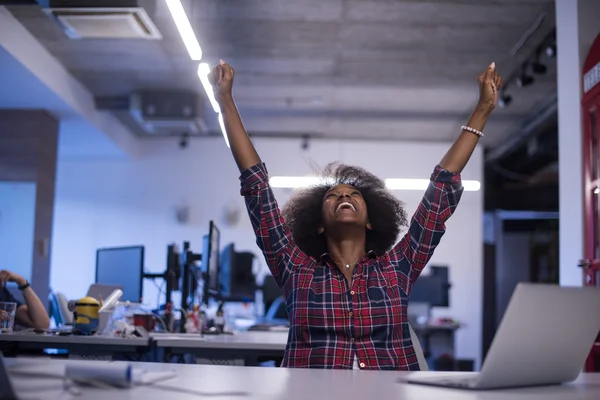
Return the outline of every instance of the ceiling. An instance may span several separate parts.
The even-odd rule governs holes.
[[[305,135],[330,138],[425,140],[452,140],[474,106],[478,95],[475,77],[494,60],[505,77],[511,76],[554,27],[554,0],[445,1],[397,0],[314,0],[292,1],[273,0],[249,1],[195,0],[183,2],[204,52],[204,60],[212,64],[223,58],[236,68],[235,96],[248,130],[255,135],[293,136]],[[203,93],[196,74],[197,63],[191,61],[163,1],[140,1],[163,35],[160,41],[130,40],[72,40],[35,5],[8,7],[11,12],[59,61],[97,97],[126,96],[133,91],[143,89],[195,89]],[[549,67],[547,75],[536,77],[536,83],[526,88],[508,87],[514,99],[509,107],[497,110],[486,128],[485,147],[494,147],[520,131],[522,123],[540,104],[556,94],[556,74],[554,60],[543,60]],[[541,23],[516,54],[512,57],[511,50],[544,13]],[[219,131],[213,114],[207,121],[212,130]]]

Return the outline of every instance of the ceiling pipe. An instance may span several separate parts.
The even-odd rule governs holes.
[[[552,118],[556,117],[558,109],[557,95],[555,93],[540,107],[538,112],[530,119],[524,122],[521,128],[502,143],[487,153],[484,160],[486,164],[492,163],[513,152],[524,144],[530,139],[544,132],[542,126],[548,122]]]

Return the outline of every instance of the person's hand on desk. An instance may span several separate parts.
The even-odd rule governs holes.
[[[23,286],[23,285],[27,284],[27,280],[21,276],[13,272],[7,271],[8,270],[4,270],[0,271],[0,287],[5,287],[7,282],[11,282],[15,283],[19,286]]]

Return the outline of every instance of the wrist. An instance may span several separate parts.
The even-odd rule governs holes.
[[[27,280],[21,277],[17,278],[19,279],[15,279],[15,283],[20,287],[25,285],[29,282]]]
[[[217,96],[217,99],[216,99],[219,104],[233,103],[233,97],[231,93],[227,94],[220,94],[220,92]]]
[[[475,108],[474,113],[475,114],[479,114],[483,115],[487,117],[491,114],[495,107],[493,103],[489,103],[480,101]]]

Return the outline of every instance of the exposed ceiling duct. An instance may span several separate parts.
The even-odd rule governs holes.
[[[199,100],[197,93],[189,92],[142,92],[132,94],[130,98],[129,109],[129,113],[148,134],[156,136],[164,136],[185,134],[190,135],[197,135],[208,130],[202,117],[203,115],[203,102]]]
[[[52,1],[39,1],[44,8],[44,12],[56,21],[62,28],[68,37],[75,39],[136,39],[155,40],[162,39],[162,35],[149,16],[145,9],[138,5],[138,1],[109,0],[105,1],[78,1],[54,0]]]
[[[135,123],[137,127],[136,132],[147,137],[159,137],[184,135],[195,136],[208,134],[208,129],[204,119],[205,108],[204,101],[194,91],[139,91],[127,97],[109,98],[96,98],[96,107],[100,110],[109,110],[117,112],[123,117],[127,114],[129,120]]]
[[[521,146],[525,145],[528,140],[540,133],[544,132],[544,128],[552,119],[556,119],[558,107],[557,98],[557,94],[548,97],[545,103],[539,106],[537,111],[534,116],[525,121],[518,131],[516,132],[501,144],[486,154],[485,161],[487,164],[495,162],[511,153]]]

